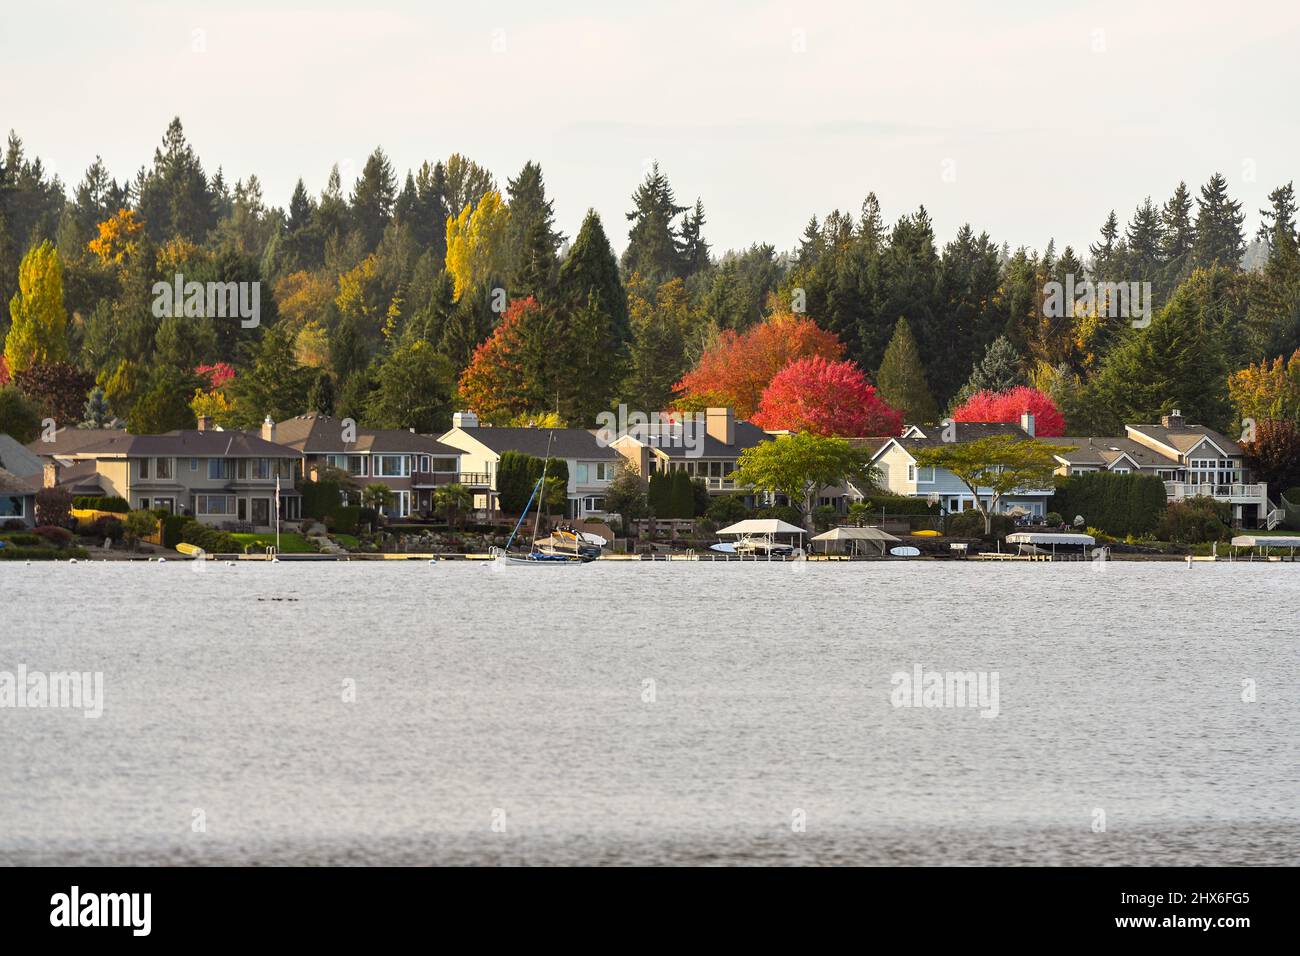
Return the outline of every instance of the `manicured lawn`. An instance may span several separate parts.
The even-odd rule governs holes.
[[[281,533],[280,538],[279,551],[286,554],[293,553],[314,553],[316,549],[312,546],[304,536],[298,533]],[[232,536],[243,545],[253,545],[253,552],[261,552],[266,546],[276,546],[276,535],[272,532],[266,533],[236,533]]]
[[[354,535],[337,533],[329,535],[334,541],[349,551],[357,550],[360,546],[360,541],[358,537]]]

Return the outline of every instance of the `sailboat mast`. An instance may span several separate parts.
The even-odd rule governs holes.
[[[539,483],[539,495],[538,510],[535,519],[533,546],[536,549],[536,542],[540,524],[541,511],[546,501],[546,488],[545,484],[553,438],[553,430],[549,433],[547,447],[543,470]]]

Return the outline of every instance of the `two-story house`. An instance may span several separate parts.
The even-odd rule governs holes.
[[[175,431],[156,435],[136,435],[120,430],[62,429],[48,442],[39,439],[26,447],[47,461],[44,485],[65,487],[74,495],[119,496],[136,509],[157,509],[188,514],[208,524],[249,526],[255,530],[273,530],[278,506],[280,520],[293,521],[300,517],[301,498],[295,486],[297,452],[270,440],[273,424],[267,421],[261,433],[212,429],[205,420],[199,429]]]
[[[1058,456],[1058,474],[1069,475],[1101,470],[1153,475],[1164,481],[1169,502],[1205,495],[1231,504],[1233,526],[1274,528],[1283,518],[1283,511],[1269,501],[1267,485],[1252,481],[1244,462],[1244,451],[1237,442],[1208,427],[1188,423],[1176,408],[1156,425],[1125,425],[1124,437],[1054,438],[1051,443],[1070,446],[1070,452]]]
[[[952,422],[938,425],[908,426],[900,437],[886,439],[873,454],[871,460],[880,472],[880,483],[891,494],[923,498],[939,504],[946,513],[954,513],[976,508],[975,496],[967,486],[946,469],[920,466],[916,454],[922,449],[941,446],[947,441],[960,443],[1001,435],[1023,440],[1035,437],[1033,416],[1026,414],[1020,424],[1001,423]],[[1002,496],[998,504],[1002,512],[1020,510],[1027,514],[1044,516],[1052,490],[1026,489]],[[992,489],[980,488],[979,493],[981,504],[987,508],[992,496]]]
[[[489,488],[487,472],[462,469],[463,452],[428,435],[417,434],[413,430],[360,428],[350,421],[312,412],[275,424],[275,440],[298,451],[301,456],[301,475],[311,479],[324,465],[345,471],[359,490],[371,484],[382,484],[390,489],[392,496],[386,512],[390,517],[400,518],[416,514],[430,514],[436,509],[435,495],[438,488],[453,483],[464,484],[473,494],[484,494]]]
[[[573,428],[513,427],[480,426],[476,415],[470,412],[458,412],[453,415],[453,427],[437,440],[460,451],[462,466],[468,471],[484,473],[486,481],[475,494],[475,508],[491,513],[499,511],[496,480],[501,455],[508,450],[540,457],[546,456],[549,442],[551,458],[565,460],[568,468],[566,517],[604,516],[605,510],[605,494],[614,476],[621,457],[615,450],[600,442],[592,431]]]

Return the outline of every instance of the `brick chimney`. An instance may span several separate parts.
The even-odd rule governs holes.
[[[1020,420],[1020,424],[1022,428],[1030,437],[1034,437],[1035,433],[1035,417],[1033,413],[1026,410],[1022,414]]]
[[[275,442],[276,438],[276,424],[268,414],[261,426],[261,438],[266,441],[271,442]]]
[[[58,467],[56,463],[52,461],[46,461],[43,466],[43,488],[53,488],[57,486],[58,477],[57,472]]]
[[[200,431],[206,431],[210,429],[212,422],[210,416],[204,415],[200,415],[197,419],[197,429]]]
[[[734,410],[730,407],[710,407],[706,409],[706,434],[724,444],[730,446],[735,444],[735,427]]]
[[[1161,416],[1161,425],[1167,429],[1177,429],[1185,427],[1186,423],[1180,409],[1174,408],[1169,414]]]

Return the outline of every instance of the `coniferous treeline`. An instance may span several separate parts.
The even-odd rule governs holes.
[[[531,162],[505,180],[458,153],[400,175],[378,148],[349,185],[335,167],[319,196],[298,182],[285,208],[270,205],[255,174],[231,183],[223,170],[207,171],[174,119],[148,165],[119,183],[97,158],[70,194],[11,133],[0,171],[0,331],[6,359],[0,370],[0,430],[29,428],[33,414],[68,424],[122,420],[141,433],[191,426],[200,413],[237,428],[316,409],[378,427],[446,428],[453,406],[466,403],[492,421],[533,420],[544,414],[582,426],[618,400],[645,411],[669,407],[681,396],[674,388],[721,336],[794,311],[811,317],[909,418],[932,418],[975,390],[1032,385],[1052,397],[1074,430],[1103,433],[1174,404],[1205,423],[1226,426],[1234,418],[1226,384],[1231,373],[1300,348],[1300,267],[1292,185],[1274,189],[1249,248],[1241,209],[1217,174],[1196,193],[1180,182],[1166,202],[1142,201],[1124,225],[1112,210],[1088,250],[1011,248],[967,224],[949,241],[938,240],[924,206],[889,224],[874,193],[857,210],[812,218],[789,254],[763,243],[720,255],[709,246],[704,202],[681,200],[657,164],[631,194],[625,249],[617,257],[608,224],[590,211],[573,238],[559,232],[540,166]],[[179,273],[188,281],[261,283],[260,318],[255,329],[222,317],[155,315],[153,286]],[[1048,314],[1043,288],[1067,278],[1152,284],[1154,321],[1141,329],[1102,306]]]

